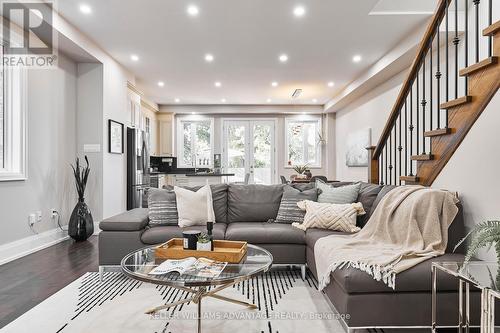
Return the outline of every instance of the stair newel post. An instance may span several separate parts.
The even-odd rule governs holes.
[[[366,148],[368,151],[368,182],[374,184],[378,184],[380,183],[379,174],[379,160],[378,158],[374,156],[375,148],[377,147],[373,146],[371,146]]]

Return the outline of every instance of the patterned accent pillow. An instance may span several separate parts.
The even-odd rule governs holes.
[[[168,225],[178,225],[178,215],[176,201],[176,196],[174,191],[163,189],[150,188],[148,192],[149,223],[151,227],[157,226]]]
[[[339,187],[333,187],[327,184],[320,180],[316,180],[316,188],[320,190],[317,201],[321,203],[346,204],[348,204],[356,202],[358,197],[361,186],[361,183]]]
[[[342,204],[335,204],[314,202],[306,200],[298,203],[298,205],[301,209],[306,211],[304,218],[303,224],[295,223],[291,225],[305,231],[307,228],[317,228],[333,230],[345,232],[357,232],[361,229],[356,225],[357,216],[365,214],[362,203]]]
[[[295,222],[302,223],[303,221],[305,212],[298,207],[297,203],[301,201],[306,200],[317,201],[317,189],[315,188],[304,191],[303,192],[288,185],[285,186],[277,216],[275,220],[276,223],[287,223],[289,224]]]

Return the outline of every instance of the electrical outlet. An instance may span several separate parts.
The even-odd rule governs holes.
[[[33,226],[36,222],[36,218],[37,220],[36,214],[29,214],[28,219],[30,227],[31,226]]]
[[[42,222],[42,213],[41,211],[37,211],[36,214],[36,221],[37,223]]]
[[[49,211],[51,211],[51,218],[53,219],[57,217],[58,215],[58,211],[54,208],[53,208]]]

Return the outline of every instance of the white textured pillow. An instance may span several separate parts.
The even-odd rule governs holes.
[[[207,221],[211,221],[215,222],[211,189],[209,185],[206,185],[195,192],[176,186],[174,189],[176,196],[176,200],[178,215],[178,225],[181,227],[185,227],[199,225],[206,225]]]
[[[356,219],[358,215],[363,215],[367,212],[365,212],[361,203],[343,204],[320,203],[306,200],[297,203],[299,208],[306,211],[303,224],[295,223],[291,225],[305,231],[307,228],[316,228],[327,229],[346,232],[357,232],[361,229],[356,226]]]

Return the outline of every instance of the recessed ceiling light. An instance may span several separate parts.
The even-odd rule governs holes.
[[[331,81],[332,82],[329,82],[327,83],[328,87],[332,87],[336,84],[335,83]]]
[[[137,55],[133,54],[130,56],[131,60],[136,62],[139,61],[139,57]]]
[[[278,86],[278,82],[275,81],[271,83],[272,87],[277,87]]]
[[[302,6],[296,6],[293,11],[293,12],[296,17],[301,17],[305,15],[305,8]]]
[[[214,60],[214,56],[211,54],[206,54],[205,57],[205,61],[210,62],[212,62]]]
[[[281,62],[287,62],[288,60],[288,56],[285,54],[283,54],[279,56],[280,63]]]
[[[195,112],[191,112],[192,115],[196,115],[196,113]]]
[[[159,81],[158,84],[159,87],[164,87],[164,85],[165,85],[163,81]]]
[[[307,113],[306,112],[302,112],[302,115],[306,115]]]
[[[221,87],[221,82],[217,81],[214,83],[215,87]]]
[[[315,98],[313,99],[312,100],[313,103],[317,103],[319,101]]]
[[[356,63],[360,62],[362,59],[363,58],[359,55],[355,55],[354,57],[353,55],[352,61]]]
[[[273,101],[269,98],[265,101],[267,101],[267,103],[271,103]]]
[[[179,103],[180,101],[180,99],[179,98],[175,98],[174,102],[175,100],[175,103]]]
[[[187,9],[187,13],[191,16],[197,16],[199,13],[199,9],[198,7],[194,5],[189,5]]]
[[[222,98],[221,101],[222,103],[226,103],[226,99],[224,98]]]
[[[85,14],[90,14],[92,13],[92,9],[89,5],[85,4],[81,4],[79,8],[82,13]]]

